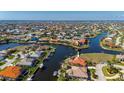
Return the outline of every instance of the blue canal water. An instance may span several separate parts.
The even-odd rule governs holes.
[[[22,44],[12,43],[7,43],[9,44],[4,44],[0,45],[0,51],[3,50],[10,49],[8,48],[13,48],[18,46],[22,46]]]
[[[36,73],[34,74],[33,81],[52,81],[56,80],[56,77],[53,77],[53,72],[59,70],[59,69],[64,58],[75,55],[76,53],[75,49],[65,46],[61,45],[54,46],[56,47],[56,50],[53,56],[49,57],[45,62],[44,60],[44,68],[45,66],[44,70],[42,69],[38,69]],[[107,33],[103,33],[99,35],[95,38],[91,38],[90,41],[89,46],[91,46],[87,49],[84,49],[80,50],[80,53],[104,53],[113,54],[117,54],[121,53],[116,51],[106,50],[101,48],[99,42],[106,34]],[[22,44],[11,43],[10,44],[6,44],[0,45],[0,50],[4,50],[10,48],[17,47],[15,46],[19,46]]]
[[[107,35],[107,33],[103,33],[99,35],[95,38],[90,38],[89,41],[90,41],[89,46],[91,46],[87,49],[83,49],[79,52],[84,53],[102,53],[113,54],[117,54],[121,53],[117,51],[106,50],[102,48],[101,49],[100,43],[99,43],[101,39]]]
[[[59,70],[61,64],[64,58],[67,57],[71,56],[76,54],[76,51],[74,49],[64,46],[60,45],[56,47],[56,50],[54,55],[48,59],[45,63],[44,61],[44,65],[46,68],[45,70],[39,69],[36,73],[33,78],[34,81],[53,81],[57,79],[53,76],[53,72]],[[82,53],[103,53],[114,54],[118,54],[121,52],[106,50],[101,48],[99,42],[107,33],[103,33],[99,35],[95,38],[91,38],[90,41],[89,46],[91,46],[87,49],[83,49],[79,52]]]

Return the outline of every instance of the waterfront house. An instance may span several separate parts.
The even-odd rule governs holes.
[[[55,43],[56,43],[60,40],[58,39],[51,39],[50,42]]]
[[[42,51],[50,49],[48,48],[50,47],[45,45],[43,46],[39,46],[37,49],[37,50]]]
[[[72,40],[72,42],[71,40],[72,44],[78,46],[79,45],[78,40]]]
[[[71,66],[71,68],[66,71],[69,77],[72,77],[82,79],[87,79],[88,77],[87,71],[86,67],[81,67],[75,66]]]
[[[78,65],[86,67],[84,66],[86,66],[86,62],[85,59],[81,58],[78,53],[76,57],[74,57],[70,58],[69,63],[73,65]]]
[[[87,43],[87,40],[85,39],[80,39],[79,41],[79,45],[82,45]]]
[[[106,43],[107,42],[112,42],[112,38],[108,37],[104,39]]]
[[[21,58],[22,59],[27,57],[29,55],[27,54],[19,53],[18,55],[17,53],[17,58]]]
[[[86,61],[82,58],[79,56],[79,52],[78,51],[77,56],[69,58],[68,62],[69,64],[69,66],[66,71],[67,75],[67,77],[72,78],[76,78],[80,80],[86,80],[88,78],[87,69]]]
[[[110,43],[107,45],[111,48],[114,48],[115,46],[115,44],[114,43]]]
[[[40,57],[40,55],[44,52],[42,51],[34,51],[36,52],[32,51],[29,53],[29,56],[32,58],[36,58]]]
[[[36,59],[32,58],[26,58],[22,59],[19,63],[18,61],[17,65],[22,66],[32,66]]]
[[[7,55],[7,53],[4,49],[3,51],[0,51],[0,56],[4,56],[3,57]]]
[[[116,59],[121,62],[124,62],[124,54],[118,54],[120,55],[116,55]]]
[[[40,38],[39,41],[44,42],[48,42],[49,40],[49,38]]]
[[[111,34],[108,34],[107,37],[112,38],[117,34],[115,33]]]
[[[17,77],[18,79],[18,77],[21,73],[21,67],[17,66],[9,66],[7,67],[1,71],[0,72],[0,78],[2,78],[8,80],[15,80]]]

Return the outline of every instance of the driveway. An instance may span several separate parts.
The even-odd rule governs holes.
[[[106,64],[97,64],[96,67],[96,73],[98,76],[98,81],[106,81],[105,77],[102,71],[103,66],[106,66]]]

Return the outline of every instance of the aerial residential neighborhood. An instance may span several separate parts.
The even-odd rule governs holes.
[[[23,93],[27,92],[32,93],[42,92],[47,93],[78,93],[76,92],[83,93],[123,93],[124,89],[124,30],[124,0],[1,0],[0,3],[0,93],[18,93],[16,92]]]
[[[80,20],[82,21],[76,20],[1,20],[0,23],[0,80],[3,81],[123,81],[124,79],[124,22],[116,20]]]
[[[74,80],[85,81],[100,81],[123,80],[124,70],[124,55],[123,51],[124,47],[124,42],[123,38],[124,30],[122,22],[98,22],[100,23],[94,22],[63,22],[59,21],[53,22],[45,21],[47,22],[35,22],[31,21],[33,22],[25,23],[26,22],[18,23],[10,22],[9,24],[5,23],[0,25],[0,34],[1,32],[0,41],[1,45],[0,54],[0,80],[17,80],[21,81],[26,80],[51,80],[70,81]],[[60,64],[58,63],[63,62]]]

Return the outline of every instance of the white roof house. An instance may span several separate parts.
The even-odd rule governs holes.
[[[22,59],[19,63],[18,61],[17,65],[22,65],[31,66],[35,59],[31,58],[26,58],[24,59]]]
[[[8,53],[4,50],[2,51],[0,51],[0,56],[4,56]]]
[[[120,61],[124,61],[124,55],[120,54],[121,55],[116,55],[116,59],[118,59]]]
[[[44,52],[42,51],[35,51],[37,52],[32,52],[30,53],[30,57],[35,57],[36,58],[40,57],[40,55]]]
[[[104,39],[107,41],[112,41],[112,38],[108,37]]]

